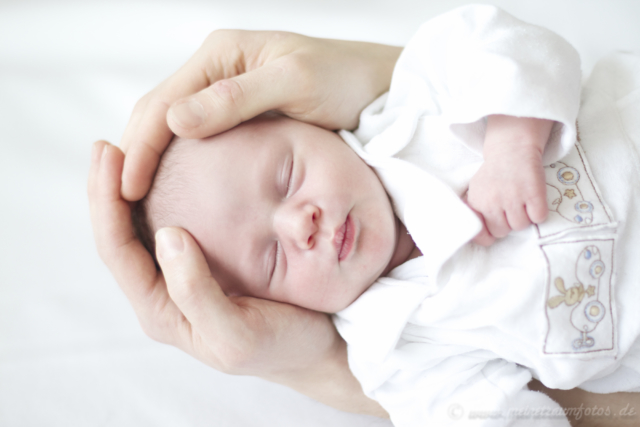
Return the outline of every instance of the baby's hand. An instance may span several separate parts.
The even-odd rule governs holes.
[[[483,219],[485,227],[473,240],[478,245],[489,246],[498,238],[504,237],[514,230],[521,230],[533,223],[540,223],[546,219],[548,212],[546,197],[546,184],[542,161],[542,156],[553,122],[545,120],[504,116],[489,116],[484,152],[485,161],[474,177],[471,179],[466,202]]]
[[[529,150],[510,150],[497,158],[485,162],[470,182],[467,198],[468,205],[481,216],[485,225],[484,230],[472,240],[479,245],[488,246],[494,242],[496,238],[503,238],[513,230],[522,230],[532,223],[539,223],[545,220],[548,212],[546,197],[546,186],[540,153]]]

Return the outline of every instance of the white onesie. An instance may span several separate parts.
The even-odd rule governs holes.
[[[351,305],[334,316],[335,324],[348,345],[350,367],[366,394],[384,406],[396,427],[435,425],[539,425],[570,426],[560,407],[547,396],[526,388],[533,375],[550,388],[581,388],[596,392],[630,391],[640,387],[640,345],[635,345],[640,328],[637,306],[640,301],[640,229],[637,216],[640,193],[640,123],[640,61],[637,56],[620,54],[598,64],[580,97],[581,67],[576,51],[561,37],[543,28],[527,24],[492,6],[465,6],[426,22],[405,48],[394,70],[390,91],[364,110],[357,132],[340,132],[345,141],[376,171],[393,202],[395,213],[404,223],[423,256],[407,262],[380,279]],[[485,249],[469,242],[482,227],[476,216],[460,199],[481,163],[486,117],[494,113],[556,120],[544,157],[550,214],[546,222],[512,234]]]

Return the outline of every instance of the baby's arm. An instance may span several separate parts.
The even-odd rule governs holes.
[[[504,237],[514,230],[522,230],[532,223],[540,223],[546,219],[548,212],[546,200],[546,187],[542,160],[542,156],[554,122],[549,120],[498,115],[490,115],[488,119],[483,151],[484,163],[471,180],[467,196],[467,204],[479,214],[484,221],[485,227],[474,239],[475,243],[485,246],[491,245],[498,238]]]

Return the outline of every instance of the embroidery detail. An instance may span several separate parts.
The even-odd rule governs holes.
[[[574,286],[566,290],[564,286],[564,282],[561,277],[557,277],[554,282],[556,288],[560,291],[562,295],[554,297],[548,300],[548,306],[551,308],[555,308],[563,302],[568,306],[570,306],[582,301],[582,300],[586,292],[589,296],[593,296],[595,287],[591,286],[585,291],[584,286],[580,283],[575,284]]]
[[[593,204],[585,199],[577,184],[580,180],[580,173],[574,168],[563,162],[557,162],[549,165],[550,170],[560,168],[556,173],[557,182],[547,183],[547,200],[549,210],[557,213],[566,220],[580,225],[585,224],[587,225],[593,223]],[[574,204],[564,199],[565,198],[572,199],[578,196],[581,200]]]
[[[540,238],[553,237],[559,237],[574,230],[589,227],[613,225],[612,218],[602,200],[592,178],[588,167],[582,154],[581,148],[577,143],[575,148],[562,160],[551,164],[545,168],[545,172],[547,188],[547,204],[550,212],[548,218],[544,223],[536,225]]]
[[[575,197],[576,197],[576,195],[574,189],[567,189],[563,195],[571,199]]]
[[[541,245],[543,252],[547,258],[549,267],[549,282],[547,286],[546,311],[548,322],[548,329],[543,351],[547,354],[577,354],[597,352],[610,352],[614,350],[614,334],[611,293],[613,254],[613,238],[602,240],[588,240]],[[574,283],[570,288],[565,283]]]
[[[614,274],[614,247],[616,231],[616,224],[597,187],[581,146],[578,141],[573,149],[562,160],[545,167],[549,216],[545,222],[536,226],[540,240],[540,247],[547,261],[548,271],[544,308],[547,321],[547,329],[542,348],[542,353],[549,356],[578,357],[582,359],[604,356],[614,356],[616,352],[615,322],[614,303],[612,297]]]

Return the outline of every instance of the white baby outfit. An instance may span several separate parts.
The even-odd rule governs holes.
[[[640,331],[637,306],[640,301],[640,229],[637,218],[640,195],[640,119],[640,61],[637,56],[618,54],[598,63],[582,93],[579,55],[566,41],[550,31],[523,22],[492,6],[464,6],[425,23],[405,48],[395,68],[390,91],[363,111],[358,131],[340,133],[346,142],[376,171],[391,198],[397,216],[402,220],[423,256],[407,262],[377,281],[349,307],[333,316],[336,326],[348,344],[349,366],[367,394],[387,409],[395,426],[502,425],[570,426],[560,407],[547,396],[526,388],[533,375],[550,388],[581,388],[596,392],[630,391],[640,387],[640,345],[635,344]],[[544,157],[550,214],[546,222],[509,235],[486,249],[469,242],[481,228],[479,219],[460,199],[482,162],[482,148],[487,116],[494,113],[556,120]]]

